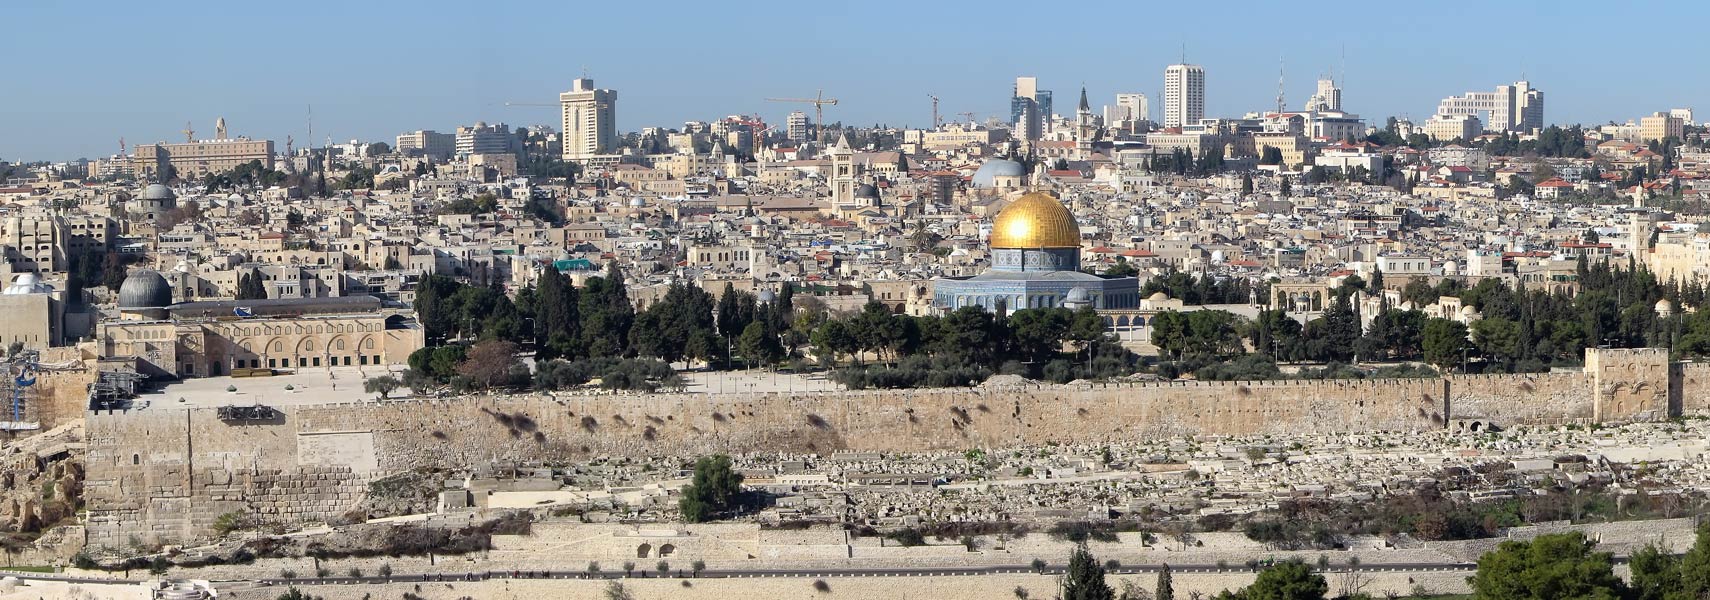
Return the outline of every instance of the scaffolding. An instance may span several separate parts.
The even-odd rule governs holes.
[[[99,370],[95,381],[88,386],[88,408],[93,411],[128,409],[130,400],[135,397],[138,383],[147,378],[145,375],[133,371]]]
[[[12,353],[6,360],[6,384],[9,388],[7,394],[9,405],[5,421],[0,421],[0,431],[40,430],[40,422],[27,420],[29,413],[29,399],[37,382],[37,376],[41,369],[38,353],[31,349]]]

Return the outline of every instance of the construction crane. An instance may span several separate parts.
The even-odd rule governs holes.
[[[940,98],[930,93],[926,95],[932,100],[932,125],[935,130],[941,124],[938,110]]]
[[[838,100],[834,98],[825,98],[822,90],[816,90],[816,97],[812,98],[766,98],[767,101],[811,104],[815,107],[814,139],[819,140],[823,119],[823,105],[838,105]]]
[[[744,126],[750,131],[752,146],[751,153],[757,156],[761,148],[764,134],[774,128],[768,127],[759,116],[740,116],[737,118],[727,118],[726,122],[730,124],[735,124]]]
[[[187,121],[186,124],[186,128],[182,132],[186,138],[186,143],[194,142],[194,130],[191,122]]]
[[[975,121],[976,113],[972,112],[962,112],[958,113],[955,113],[966,118],[970,125],[974,125]]]
[[[561,105],[557,103],[537,103],[515,102],[506,101],[503,105],[509,107],[515,106],[534,107],[544,107],[559,108]]]

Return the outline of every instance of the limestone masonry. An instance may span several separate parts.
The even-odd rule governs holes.
[[[284,407],[272,421],[227,423],[213,409],[163,410],[91,414],[87,421],[87,496],[89,546],[96,548],[183,542],[205,538],[218,515],[240,510],[286,524],[332,520],[357,506],[374,477],[425,468],[455,471],[474,465],[564,463],[596,456],[690,455],[717,452],[794,451],[798,452],[951,450],[1178,436],[1359,432],[1640,420],[1710,412],[1710,365],[1671,363],[1664,349],[1588,350],[1584,372],[1378,380],[1197,383],[1193,382],[1008,386],[993,382],[979,388],[786,394],[539,395]]]

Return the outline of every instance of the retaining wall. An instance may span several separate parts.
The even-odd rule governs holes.
[[[203,537],[218,515],[239,510],[286,522],[324,521],[355,507],[373,476],[419,469],[462,469],[481,464],[563,464],[603,455],[629,457],[770,451],[814,452],[855,451],[905,452],[1107,441],[1192,435],[1246,435],[1428,430],[1446,427],[1452,419],[1511,425],[1654,417],[1654,412],[1639,402],[1603,402],[1610,407],[1631,407],[1632,415],[1598,414],[1598,388],[1631,389],[1641,384],[1686,397],[1685,405],[1701,411],[1709,403],[1699,391],[1710,386],[1710,366],[1656,370],[1654,352],[1599,350],[1596,373],[1472,376],[1424,379],[1250,382],[1184,382],[1067,386],[1038,385],[789,394],[559,394],[282,407],[282,417],[271,422],[225,423],[210,409],[153,408],[129,414],[100,414],[88,416],[88,505],[91,546],[184,541]]]

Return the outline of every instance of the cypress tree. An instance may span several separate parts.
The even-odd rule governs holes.
[[[1105,581],[1105,571],[1092,555],[1084,543],[1077,546],[1071,556],[1063,585],[1062,600],[1115,600],[1114,590]]]
[[[542,273],[537,294],[536,317],[536,328],[537,354],[544,359],[563,357],[574,358],[580,337],[578,292],[558,270],[555,265],[548,264]]]

